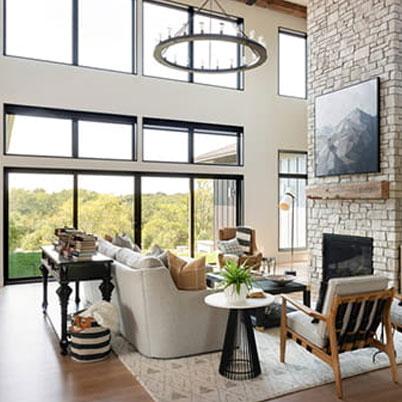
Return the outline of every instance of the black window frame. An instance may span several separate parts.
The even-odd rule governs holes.
[[[143,141],[142,154],[142,161],[148,163],[186,164],[189,165],[214,166],[239,167],[244,167],[244,131],[243,127],[239,126],[217,124],[201,123],[186,121],[154,118],[144,117],[142,121],[142,137]],[[164,161],[145,159],[144,134],[144,129],[148,128],[166,130],[172,129],[183,130],[184,133],[187,132],[188,140],[188,159],[186,162]],[[221,163],[216,163],[194,162],[194,133],[202,135],[202,130],[208,131],[205,134],[227,135],[236,138],[237,144],[236,148],[237,158],[237,164]]]
[[[204,179],[233,180],[236,184],[236,225],[242,225],[244,220],[244,206],[243,202],[244,180],[244,175],[222,174],[215,174],[167,172],[131,171],[124,170],[78,169],[46,168],[38,167],[38,168],[4,167],[3,178],[4,225],[3,228],[3,243],[4,251],[3,255],[4,273],[4,284],[40,282],[42,277],[9,278],[9,186],[9,174],[16,173],[39,174],[57,174],[64,175],[68,174],[73,176],[73,215],[72,219],[74,227],[79,227],[78,216],[79,212],[78,197],[78,176],[84,175],[130,176],[134,178],[133,198],[134,206],[134,234],[136,244],[141,245],[142,217],[142,203],[141,178],[146,177],[189,178],[189,235],[190,257],[194,257],[195,253],[195,202],[194,179]]]
[[[281,97],[295,99],[303,100],[307,100],[307,92],[308,84],[307,86],[308,70],[308,58],[307,37],[307,33],[305,32],[283,27],[278,27],[277,44],[277,71],[278,69],[277,76],[277,95]],[[304,39],[306,44],[305,49],[305,97],[299,97],[299,96],[280,94],[280,78],[281,74],[280,55],[280,36],[281,34],[298,37]]]
[[[74,111],[63,109],[57,109],[45,107],[29,106],[10,104],[4,104],[3,113],[3,156],[12,156],[33,157],[67,159],[93,160],[112,161],[119,161],[124,162],[137,160],[137,116],[132,116],[94,112]],[[72,139],[72,151],[71,156],[63,156],[41,155],[13,153],[9,153],[6,148],[7,144],[6,138],[7,132],[7,122],[6,115],[20,115],[36,117],[42,117],[67,119],[72,121],[72,129],[71,133]],[[78,121],[90,121],[100,123],[105,123],[126,124],[132,126],[132,145],[131,158],[122,159],[91,157],[83,157],[79,156],[79,140]]]
[[[72,24],[71,28],[72,42],[72,46],[71,63],[19,55],[7,54],[7,2],[12,0],[3,0],[3,56],[8,57],[26,60],[30,60],[44,62],[53,64],[73,66],[87,69],[124,74],[137,75],[137,36],[136,32],[137,28],[137,0],[131,0],[132,7],[131,14],[131,20],[132,30],[131,34],[132,48],[132,65],[131,72],[117,70],[99,67],[87,66],[83,64],[79,64],[78,59],[79,36],[78,32],[79,28],[79,1],[83,0],[71,0],[72,14]]]
[[[304,151],[292,150],[282,149],[278,150],[277,159],[278,183],[277,182],[278,202],[278,206],[281,200],[280,189],[280,179],[293,179],[304,180],[306,185],[308,180],[307,165],[307,160],[308,152]],[[296,173],[281,173],[280,167],[281,155],[283,153],[287,154],[291,154],[306,155],[306,174]],[[278,234],[277,232],[278,244],[278,252],[288,252],[292,249],[289,247],[281,247],[280,242],[280,211],[279,206],[277,209]],[[307,213],[306,216],[306,247],[295,247],[294,250],[297,251],[303,251],[307,250],[307,235],[308,231],[307,224]]]
[[[157,4],[155,5],[176,9],[183,11],[187,11],[189,28],[190,32],[194,32],[194,16],[195,14],[213,17],[236,23],[243,29],[244,25],[244,18],[232,15],[226,15],[222,13],[213,11],[198,11],[199,8],[189,5],[170,0],[143,0],[142,4],[146,3]],[[143,16],[142,21],[142,76],[149,78],[153,78],[171,81],[195,84],[224,89],[240,91],[244,91],[245,87],[244,71],[237,72],[237,87],[229,87],[221,85],[210,84],[194,81],[194,73],[191,72],[187,73],[187,80],[183,80],[172,78],[167,78],[154,75],[146,74],[144,70],[144,43],[145,19]],[[188,53],[191,66],[194,62],[194,50],[192,45],[190,44],[188,48]],[[243,53],[240,46],[238,46],[237,63],[240,65]],[[141,13],[144,17],[144,12]]]

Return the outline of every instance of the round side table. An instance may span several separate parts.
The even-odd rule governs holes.
[[[227,378],[234,380],[245,380],[257,377],[261,372],[257,348],[253,329],[250,317],[250,310],[265,307],[274,302],[274,296],[266,294],[266,297],[261,299],[247,299],[240,304],[229,304],[227,301],[223,292],[208,295],[205,299],[205,303],[212,307],[225,309],[229,309],[229,314],[220,365],[219,369],[219,373]]]

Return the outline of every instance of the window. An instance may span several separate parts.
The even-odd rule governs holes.
[[[210,263],[216,262],[216,245],[218,229],[224,226],[234,226],[242,223],[241,200],[242,176],[215,175],[161,174],[101,171],[71,171],[32,169],[6,168],[4,182],[6,198],[5,211],[6,233],[4,262],[6,269],[6,281],[14,281],[39,278],[40,247],[54,241],[54,228],[62,226],[74,226],[100,236],[125,233],[146,251],[155,243],[182,256],[198,256],[205,255]]]
[[[45,156],[91,158],[125,160],[135,160],[134,144],[136,117],[129,117],[81,112],[65,111],[21,106],[5,105],[5,154]]]
[[[188,81],[189,77],[188,73],[172,69],[164,66],[157,61],[153,55],[154,48],[161,39],[161,36],[166,36],[170,33],[176,32],[187,22],[189,17],[186,8],[144,1],[143,6],[143,69],[144,75],[165,78]],[[186,64],[188,60],[188,46],[185,44],[180,44],[168,51],[174,50],[178,62]],[[175,57],[167,53],[167,57]]]
[[[6,9],[5,22],[5,54],[35,59],[131,73],[135,72],[134,58],[135,10],[135,1],[129,0],[5,0]]]
[[[190,256],[190,216],[189,211],[190,189],[190,180],[187,178],[165,177],[143,177],[141,186],[142,190],[142,245],[145,250],[149,249],[152,245],[157,244],[176,253],[180,256]]]
[[[78,15],[79,19],[78,40],[78,64],[83,66],[94,67],[125,72],[133,72],[133,44],[132,40],[133,24],[132,12],[133,0],[88,0],[79,0],[79,8]]]
[[[215,74],[189,73],[165,67],[156,61],[153,55],[154,48],[160,40],[174,34],[187,24],[187,32],[218,32],[222,29],[224,33],[232,34],[237,32],[244,22],[239,18],[198,12],[192,7],[163,1],[143,0],[143,58],[144,62],[143,69],[144,75],[212,85],[238,89],[242,89],[242,73]],[[166,56],[172,60],[176,60],[179,64],[209,67],[209,63],[215,67],[218,56],[222,67],[236,66],[240,63],[241,50],[239,45],[230,43],[195,42],[191,48],[188,44],[178,44],[168,49]]]
[[[279,30],[279,95],[301,98],[306,98],[307,51],[307,37],[305,33],[288,30],[281,28]]]
[[[10,173],[7,178],[8,184],[8,278],[12,280],[35,277],[40,275],[39,269],[41,256],[40,247],[51,243],[54,239],[54,228],[66,225],[71,227],[73,223],[73,175],[68,174],[20,173]]]
[[[218,240],[218,230],[224,227],[235,227],[237,220],[237,189],[236,180],[199,178],[194,180],[194,215],[195,237],[195,256],[197,257],[205,255],[208,263],[215,263],[217,259]]]
[[[295,195],[294,214],[294,248],[302,249],[306,248],[306,235],[307,227],[306,204],[305,189],[307,181],[307,155],[305,152],[285,151],[279,151],[279,202],[287,191]],[[292,210],[286,211],[279,209],[279,250],[285,250],[290,249],[291,245],[292,215]]]
[[[133,126],[129,124],[119,124],[106,122],[86,121],[78,120],[78,147],[79,157],[88,158],[115,159],[131,160],[133,155]]]
[[[72,157],[72,122],[70,119],[24,115],[8,113],[6,115],[6,146],[6,153],[11,154],[49,156],[68,157]]]
[[[83,230],[102,236],[108,235],[113,236],[118,233],[126,233],[134,242],[134,176],[96,175],[80,174],[78,177],[78,227]]]
[[[149,126],[151,127],[144,127],[143,134],[144,160],[149,161],[172,162],[189,162],[188,143],[188,131],[184,130]]]
[[[153,162],[176,162],[202,164],[231,165],[238,166],[242,164],[242,143],[243,133],[240,127],[216,125],[144,118],[143,131],[143,160]]]
[[[72,63],[72,37],[71,33],[72,21],[72,5],[71,0],[6,0],[5,4],[6,16],[6,54],[16,56],[68,63]]]
[[[238,45],[234,43],[215,42],[207,41],[199,41],[194,43],[194,64],[196,67],[215,68],[218,64],[220,68],[226,68],[239,65],[239,53],[240,49]],[[239,26],[238,22],[234,22],[228,19],[213,17],[203,14],[196,14],[194,17],[194,32],[199,33],[203,31],[206,33],[211,33],[223,31],[224,34],[236,35],[238,31]],[[233,88],[241,87],[238,81],[240,78],[240,73],[211,74],[194,73],[194,82],[226,87]]]

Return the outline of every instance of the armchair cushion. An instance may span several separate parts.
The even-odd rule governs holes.
[[[220,250],[221,251],[225,254],[240,256],[244,254],[243,250],[237,238],[232,238],[234,239],[227,240],[223,240],[219,241],[218,246]]]
[[[395,299],[394,300],[391,307],[391,321],[394,326],[395,327],[400,330],[402,330],[402,304],[401,306],[399,300]]]
[[[325,334],[321,333],[317,331],[317,326],[312,322],[310,317],[306,314],[300,311],[295,311],[297,312],[292,312],[287,315],[287,324],[289,328],[308,340],[313,343],[322,348],[326,347],[328,340]]]

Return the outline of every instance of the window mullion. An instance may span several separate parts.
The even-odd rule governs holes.
[[[134,178],[134,239],[136,244],[140,247],[142,247],[142,224],[141,220],[142,218],[142,214],[141,183],[142,176],[136,175]]]
[[[194,258],[195,254],[195,212],[194,191],[194,178],[190,178],[189,181],[190,190],[189,209],[189,215],[190,219],[189,226],[189,231],[190,251],[190,257]]]
[[[79,11],[79,0],[72,0],[72,64],[74,65],[78,65],[78,39]]]
[[[194,34],[194,9],[193,7],[189,7],[189,33],[190,35]],[[191,68],[195,67],[194,66],[194,43],[191,41],[188,46],[189,58],[189,63]],[[190,71],[189,76],[189,82],[194,82],[194,73]]]

